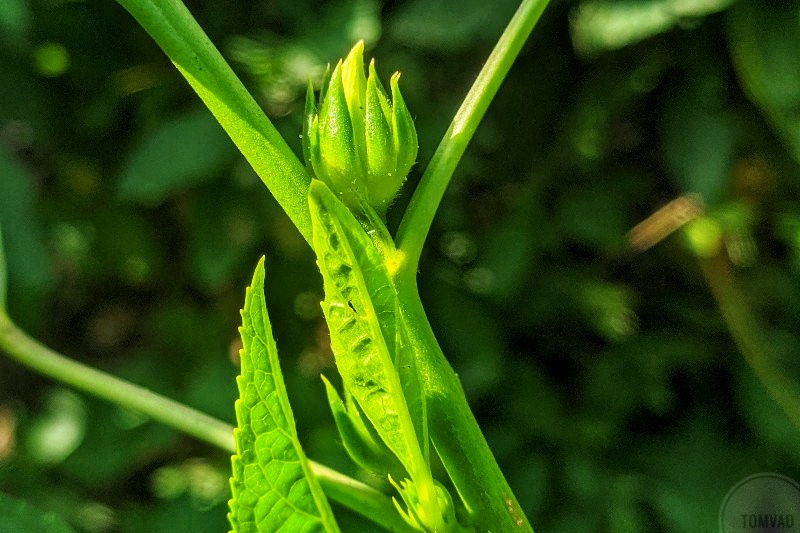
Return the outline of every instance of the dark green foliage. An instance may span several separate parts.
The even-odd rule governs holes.
[[[0,523],[0,532],[5,533],[71,533],[74,531],[66,525],[63,520],[53,513],[43,513],[31,505],[21,501],[17,501],[0,494],[0,516],[2,516],[2,523]]]
[[[722,497],[737,480],[756,471],[774,471],[800,479],[798,433],[741,356],[708,288],[708,275],[680,231],[639,254],[628,248],[626,232],[668,201],[687,193],[703,194],[707,216],[691,235],[723,239],[719,258],[731,273],[767,352],[783,374],[797,383],[800,315],[800,173],[797,148],[797,2],[744,0],[676,18],[625,45],[575,49],[569,18],[597,0],[553,2],[506,81],[458,168],[427,245],[419,276],[424,303],[445,352],[458,372],[498,461],[537,532],[713,531]],[[310,458],[348,472],[350,463],[337,438],[319,374],[336,375],[318,302],[324,297],[313,254],[247,165],[222,140],[206,139],[214,150],[199,150],[191,120],[217,135],[193,92],[131,17],[115,3],[2,1],[0,7],[0,221],[9,262],[8,312],[34,336],[68,354],[233,422],[240,297],[259,255],[267,255],[267,300],[300,437]],[[383,72],[402,71],[403,96],[419,132],[419,160],[388,216],[390,229],[515,3],[441,2],[429,10],[424,1],[188,1],[188,5],[249,85],[298,154],[307,76],[321,78],[325,65],[363,37]],[[62,393],[56,385],[0,357],[0,436],[13,435],[14,447],[0,446],[0,492],[60,515],[77,531],[224,531],[229,464],[227,455],[96,400],[75,396],[81,407],[57,419],[73,425],[53,426],[51,398]],[[149,162],[161,181],[141,183],[129,171],[150,137],[177,128],[170,142],[191,142],[180,170]],[[70,456],[49,462],[34,444],[42,428],[78,428]],[[364,530],[363,522],[334,506],[342,531]],[[450,4],[476,15],[450,17]],[[63,45],[70,62],[59,66],[59,47]]]

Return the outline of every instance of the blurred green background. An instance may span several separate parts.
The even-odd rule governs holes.
[[[800,480],[800,429],[792,422],[800,352],[800,4],[791,0],[553,0],[496,98],[453,179],[427,244],[419,276],[423,300],[443,348],[459,374],[484,432],[537,532],[714,531],[722,498],[739,479],[756,472],[778,472]],[[55,349],[233,423],[239,308],[257,258],[266,254],[268,304],[302,441],[310,457],[356,476],[337,439],[318,375],[335,374],[320,311],[321,285],[311,251],[189,87],[135,21],[113,1],[3,0],[0,4],[0,217],[10,270],[9,315],[30,333]],[[75,532],[225,531],[229,456],[108,403],[77,394],[0,356],[0,493],[62,518]],[[297,151],[305,84],[363,37],[383,79],[401,70],[403,94],[420,131],[420,159],[389,218],[395,226],[416,181],[517,2],[472,0],[191,0],[186,4]],[[630,246],[628,231],[667,203],[681,196],[706,214],[671,235],[645,233],[645,245]],[[344,531],[369,531],[369,526],[336,507]],[[652,220],[656,227],[681,223],[675,213]],[[776,386],[790,398],[782,406],[772,400]]]

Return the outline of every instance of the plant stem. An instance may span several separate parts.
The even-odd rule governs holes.
[[[159,394],[71,359],[48,348],[29,336],[11,321],[4,309],[0,309],[0,349],[18,362],[40,373],[65,384],[113,403],[139,412],[157,421],[230,453],[234,453],[233,427],[221,421]],[[392,531],[406,532],[411,530],[398,514],[391,499],[376,489],[313,461],[309,461],[326,494],[345,507],[368,518]],[[3,251],[0,245],[0,277],[4,270]],[[5,285],[0,278],[0,291]]]
[[[397,248],[405,257],[404,269],[415,276],[424,242],[430,229],[435,214],[454,171],[467,146],[507,73],[549,1],[545,0],[523,0],[483,67],[455,116],[426,169],[416,189],[398,230],[396,240]]]
[[[398,284],[398,293],[413,345],[418,346],[417,364],[424,383],[430,435],[432,442],[472,519],[470,526],[481,532],[490,531],[506,532],[517,531],[533,531],[496,461],[470,408],[459,379],[440,348],[426,316],[417,292],[416,280],[411,284]]]
[[[800,391],[795,383],[780,370],[771,356],[756,326],[755,320],[746,303],[746,299],[737,288],[724,254],[716,254],[713,258],[700,258],[700,266],[706,282],[716,302],[724,322],[734,342],[757,378],[765,388],[768,395],[781,409],[795,428],[800,430]]]
[[[29,336],[12,322],[5,312],[0,312],[0,348],[14,359],[38,372],[75,388],[102,398],[118,405],[138,411],[156,420],[226,451],[234,451],[232,427],[225,423],[151,391],[71,359],[52,350]]]
[[[311,225],[307,202],[307,193],[310,177],[301,163],[180,0],[117,0],[140,24],[163,50],[207,106],[251,165],[306,240],[310,242]]]
[[[405,533],[419,533],[416,529],[412,528],[399,514],[391,499],[370,486],[355,480],[325,466],[311,461],[312,467],[326,495],[333,500],[371,520],[392,532]]]
[[[533,531],[501,471],[470,409],[458,377],[442,353],[420,301],[416,281],[416,275],[423,245],[447,186],[459,161],[504,78],[547,4],[549,0],[523,0],[485,64],[457,113],[422,177],[399,227],[396,239],[398,254],[403,261],[395,276],[399,298],[415,345],[423,350],[417,356],[421,374],[425,380],[426,403],[429,413],[431,439],[472,518],[477,531]]]

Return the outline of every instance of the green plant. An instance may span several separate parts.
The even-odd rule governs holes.
[[[537,531],[693,531],[714,529],[722,495],[739,479],[762,469],[800,478],[797,305],[800,295],[800,223],[796,55],[800,26],[797,2],[702,0],[664,10],[665,0],[554,2],[499,91],[457,168],[426,241],[417,282],[431,325],[459,378],[493,453]],[[113,2],[3,0],[0,15],[0,218],[8,261],[9,287],[0,366],[0,530],[65,531],[64,521],[82,533],[189,531],[204,533],[226,531],[235,384],[242,292],[264,254],[266,298],[300,440],[308,456],[370,485],[354,481],[309,461],[343,531],[378,529],[345,507],[398,520],[387,528],[408,527],[389,496],[402,500],[396,489],[356,468],[342,447],[319,374],[329,377],[338,420],[353,427],[318,303],[325,297],[311,249],[168,59],[127,12]],[[498,0],[489,11],[481,0],[184,0],[298,156],[307,79],[321,80],[325,64],[364,37],[390,94],[389,66],[404,72],[399,84],[419,129],[419,155],[408,182],[415,185],[484,58],[519,0]],[[407,185],[387,215],[392,237],[414,188]],[[431,472],[461,504],[434,452]],[[102,370],[181,402],[172,402],[94,370]],[[361,462],[381,462],[375,446],[361,446]],[[19,328],[73,359],[68,361],[23,334]],[[396,482],[403,482],[403,465],[385,465]]]
[[[322,493],[394,530],[456,531],[466,528],[481,531],[519,531],[532,530],[476,423],[458,380],[433,335],[418,294],[416,276],[423,243],[452,173],[507,71],[545,7],[547,0],[524,0],[493,51],[425,171],[393,239],[381,219],[416,156],[416,134],[397,87],[397,77],[391,80],[391,105],[372,68],[365,80],[359,48],[334,74],[320,99],[319,116],[310,96],[304,142],[306,163],[323,181],[314,181],[180,2],[171,0],[119,0],[164,50],[231,137],[316,253],[326,290],[323,307],[331,332],[331,341],[345,388],[345,403],[327,381],[330,404],[345,443],[355,460],[389,477],[403,505],[395,498],[396,515],[385,494],[307,461],[297,440],[263,300],[263,266],[258,267],[243,311],[243,369],[237,413],[239,419],[231,511],[234,529],[271,531],[291,514],[301,528],[335,530],[336,526]],[[3,310],[0,314],[1,347],[21,361],[61,381],[132,408],[229,450],[233,446],[226,426],[158,396],[72,362],[36,343],[18,329]],[[436,454],[448,473],[450,489],[432,477],[431,455]],[[361,99],[368,118],[362,118],[351,98]],[[285,461],[291,468],[269,474],[271,468]],[[264,497],[270,494],[287,504],[287,509]]]

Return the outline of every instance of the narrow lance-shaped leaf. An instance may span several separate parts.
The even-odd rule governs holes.
[[[236,408],[238,427],[234,432],[237,454],[232,458],[233,470],[229,518],[234,532],[251,533],[265,533],[281,531],[315,532],[339,532],[332,512],[298,440],[295,423],[283,380],[264,298],[264,263],[263,257],[256,268],[251,286],[247,290],[240,331],[243,344],[241,352],[241,374],[237,379],[240,395]]]
[[[309,80],[307,88],[305,103],[304,118],[302,132],[302,149],[306,166],[306,168],[311,168],[311,147],[309,137],[313,122],[316,116],[317,110],[313,87],[311,81]]]
[[[402,388],[392,358],[396,340],[396,293],[379,253],[356,219],[321,181],[313,181],[309,193],[309,203],[312,216],[312,241],[323,277],[325,294],[323,308],[330,330],[332,347],[338,368],[346,388],[352,394],[383,440],[412,476],[427,467],[416,439],[414,427],[402,393]]]
[[[322,375],[329,403],[343,446],[352,460],[361,467],[368,471],[381,476],[389,475],[400,478],[404,475],[405,469],[391,451],[383,442],[368,419],[346,391],[349,401],[345,405],[334,386]]]
[[[397,294],[380,253],[354,216],[323,182],[314,180],[309,190],[309,205],[312,218],[312,242],[323,278],[325,295],[323,309],[330,332],[332,349],[346,389],[353,396],[384,442],[405,467],[417,491],[416,515],[429,531],[449,531],[442,504],[427,461],[421,448],[393,356],[397,349]]]

